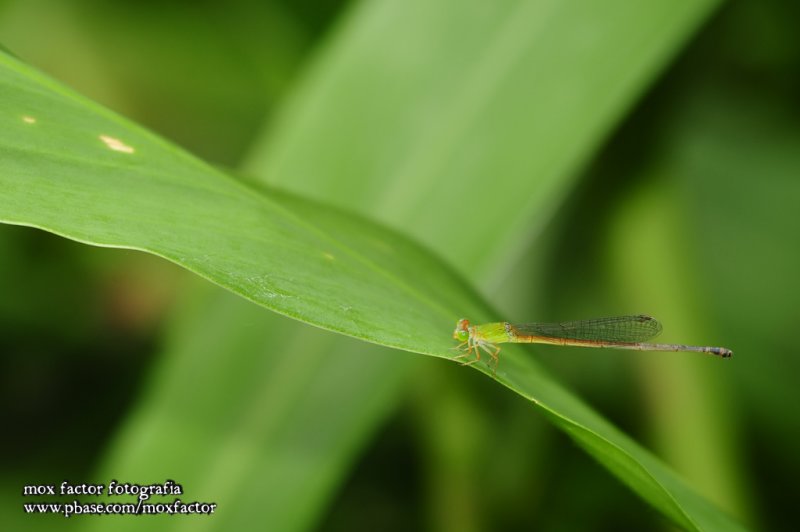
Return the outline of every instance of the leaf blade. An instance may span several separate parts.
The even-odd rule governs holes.
[[[215,203],[221,198],[225,198],[229,192],[233,198],[227,209],[234,210],[229,206],[236,204],[238,209],[238,202],[247,195],[236,187],[227,189],[228,185],[219,185],[215,180],[220,178],[218,176],[210,180],[210,186],[212,190],[208,191],[211,197],[206,199],[204,205],[207,205],[207,209],[215,213],[219,212],[220,206]],[[110,208],[102,210],[98,213],[94,213],[94,218],[90,218],[82,221],[88,225],[78,227],[78,229],[70,228],[70,235],[90,235],[86,238],[97,238],[92,230],[93,226],[88,222],[97,222],[98,217],[101,222],[103,217],[109,217],[118,213],[114,208]],[[433,350],[443,356],[448,352],[444,350],[445,341],[439,341],[445,328],[437,324],[435,327],[421,329],[427,334],[424,335],[425,339],[425,349],[430,349],[428,342],[432,342],[437,348],[441,347],[442,351]],[[490,314],[486,309],[480,310],[482,304],[472,301],[470,297],[465,296],[463,301],[461,302],[463,306],[458,306],[459,298],[457,297],[452,298],[452,304],[458,307],[457,312],[462,312],[474,307],[476,312],[470,314],[475,318],[486,317]],[[515,385],[515,390],[519,393],[527,394],[529,398],[535,401],[539,404],[549,405],[547,395],[543,398],[540,390],[533,394],[528,388],[536,388],[534,379],[533,384],[531,382],[523,383],[519,383]],[[194,256],[194,262],[188,262],[190,266],[213,276],[215,274],[226,273],[227,269],[218,267],[217,268],[209,267],[203,259],[203,257],[198,258]],[[558,401],[554,401],[558,406],[552,407],[562,411],[569,412],[569,416],[562,417],[564,419],[580,419],[588,414],[578,406],[569,403],[565,406],[559,405]],[[185,248],[179,246],[185,242],[176,242],[169,239],[169,234],[164,231],[159,231],[156,235],[165,238],[163,239],[173,246],[177,246],[177,248],[170,248],[167,250],[177,261],[182,259],[182,252]],[[258,283],[244,283],[238,284],[234,282],[230,282],[229,287],[243,291],[259,294],[259,287]],[[318,245],[320,240],[314,238],[313,231],[311,235],[303,233],[303,237],[309,248],[319,251]],[[12,189],[13,183],[8,189],[15,193],[17,199],[32,199],[27,197],[22,183],[16,183],[16,187]],[[146,197],[156,196],[160,193],[171,190],[171,187],[158,188],[157,183],[147,191]],[[520,366],[517,370],[520,375],[524,375],[528,372],[539,373],[535,366],[528,365]],[[98,239],[100,243],[108,244],[105,239],[112,240],[120,235],[112,230],[102,235],[102,238]],[[661,501],[658,508],[664,509],[674,516],[674,506],[668,502]],[[61,220],[60,216],[47,218],[46,223],[51,230]],[[57,207],[52,201],[47,203],[36,205],[43,212],[50,212],[47,210]],[[70,209],[66,209],[62,204],[61,209],[53,212],[62,216],[68,211],[72,212],[76,204],[72,203]],[[141,237],[152,237],[152,231],[148,230],[151,226],[145,226],[144,230],[139,231]],[[214,173],[202,165],[194,165],[196,170],[200,173]],[[182,220],[184,229],[188,227],[192,229],[196,229],[196,225],[189,223],[194,220]],[[269,209],[270,214],[281,214],[281,209],[274,206]],[[258,211],[260,207],[264,208],[259,200],[248,198],[257,204],[257,207],[253,207],[253,210]],[[169,209],[158,211],[164,219],[168,219]],[[282,306],[278,305],[273,307],[277,310],[282,309],[288,313],[287,308],[295,308],[290,306]],[[582,427],[589,424],[586,420],[582,422],[575,422],[574,426],[578,427]],[[41,189],[47,189],[48,182],[40,182],[32,184],[43,187]],[[212,229],[215,225],[225,221],[224,217],[221,219],[215,217],[215,223],[210,225]],[[418,324],[427,323],[431,320],[423,319],[416,319],[413,323]],[[264,296],[265,292],[261,292],[262,299],[268,302],[275,297]],[[372,299],[373,307],[377,307],[377,301],[383,301],[383,298]],[[144,201],[134,205],[138,208],[145,206],[148,202]],[[420,330],[414,324],[408,328],[417,332]],[[135,144],[135,142],[131,143],[131,139],[124,138],[121,140],[125,143]],[[45,170],[52,169],[55,167],[49,166],[42,167],[37,170]],[[357,328],[352,328],[355,337],[361,330]],[[111,187],[107,189],[110,194],[118,187]],[[121,201],[116,201],[114,207],[125,203]],[[3,141],[9,141],[9,144],[13,144],[9,138],[4,138]],[[236,216],[237,223],[242,221],[242,218]],[[280,228],[281,224],[276,222],[274,227]],[[127,246],[131,245],[127,240],[122,244]],[[85,194],[88,189],[84,186],[82,190]],[[613,434],[608,436],[611,440],[615,439]],[[123,172],[124,168],[118,167],[117,170]],[[285,219],[276,215],[276,219],[281,220]],[[21,161],[27,164],[31,159]],[[397,323],[392,321],[392,326],[396,327]],[[396,332],[391,326],[389,332]],[[93,150],[91,154],[93,158],[96,154]],[[512,360],[512,358],[504,358],[504,360]],[[545,384],[549,382],[546,378],[544,381]],[[19,222],[19,216],[14,219]],[[553,396],[548,399],[553,402]],[[182,157],[178,151],[178,158]],[[26,182],[25,185],[30,185],[30,182]],[[545,386],[540,389],[549,389]],[[202,212],[206,209],[201,209],[198,211]],[[259,241],[254,236],[254,241]],[[93,131],[93,134],[97,134],[97,131]],[[36,177],[27,175],[24,177]],[[191,182],[194,179],[186,179]],[[262,219],[254,215],[258,220]],[[248,220],[247,215],[243,219]],[[362,273],[365,270],[357,270]],[[272,290],[270,294],[276,294]],[[321,321],[318,325],[324,325]],[[559,395],[551,392],[551,395]],[[360,276],[352,275],[353,278]],[[216,188],[219,186],[223,187],[220,189]],[[179,172],[178,177],[182,177]],[[80,214],[85,214],[81,210]],[[186,260],[183,265],[187,265]],[[386,341],[384,337],[381,341]],[[97,124],[88,124],[92,126]],[[406,337],[404,341],[409,340]],[[591,419],[591,417],[587,417],[586,419]],[[111,134],[115,134],[112,130]],[[117,181],[117,185],[121,184]],[[184,190],[181,186],[180,190]],[[452,324],[447,325],[452,327]],[[117,159],[110,159],[114,161]],[[137,145],[133,147],[139,147]],[[407,345],[405,348],[409,348]],[[223,248],[227,250],[228,248]]]

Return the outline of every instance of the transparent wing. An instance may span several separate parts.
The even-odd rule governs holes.
[[[537,336],[583,340],[592,340],[627,343],[644,342],[658,335],[662,329],[661,324],[654,318],[644,315],[633,315],[554,323],[513,324],[509,326],[517,335],[526,336]]]

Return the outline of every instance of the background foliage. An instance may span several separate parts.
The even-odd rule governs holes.
[[[540,348],[529,350],[610,419],[665,460],[705,496],[754,528],[789,529],[792,504],[788,482],[797,474],[793,330],[799,288],[796,203],[800,196],[796,97],[800,48],[793,36],[796,8],[789,2],[738,2],[705,17],[715,7],[635,13],[623,22],[629,33],[596,35],[605,19],[579,3],[545,13],[564,24],[543,32],[542,43],[559,42],[560,50],[525,43],[527,5],[486,12],[429,8],[404,10],[387,3],[159,3],[35,1],[1,3],[0,42],[23,59],[212,162],[241,168],[274,184],[380,219],[438,250],[511,319],[559,319],[649,311],[667,324],[668,340],[725,344],[738,354],[724,367],[701,358]],[[652,527],[664,520],[523,403],[474,372],[358,344],[279,317],[189,278],[175,268],[135,253],[85,248],[32,230],[2,226],[0,263],[4,425],[3,521],[29,527],[36,523],[19,510],[19,487],[36,479],[129,477],[173,471],[191,492],[226,499],[226,527],[268,522],[276,529],[386,527],[447,529]],[[578,90],[595,66],[558,70],[586,46],[607,46],[619,77]],[[530,84],[497,88],[487,84],[513,69],[513,52],[528,49],[538,64],[552,57],[554,77],[522,76]],[[390,33],[404,24],[447,28],[436,43]],[[468,90],[456,92],[446,82],[476,57],[478,66]],[[643,35],[671,43],[644,60],[629,43]],[[480,189],[459,189],[453,177],[481,176]],[[524,179],[540,180],[536,195],[513,194]],[[480,29],[501,36],[489,52],[481,48]],[[397,50],[391,70],[372,49]],[[232,482],[258,466],[273,473]],[[640,91],[657,71],[669,65],[643,97]],[[370,47],[377,34],[397,44]],[[303,460],[286,460],[304,442]],[[71,519],[60,526],[103,526]],[[504,96],[499,102],[481,100],[493,90]],[[339,405],[317,416],[317,403]],[[358,78],[366,70],[380,90]],[[563,129],[536,130],[559,120]],[[399,83],[403,67],[416,76]],[[544,99],[556,88],[564,100]],[[272,360],[265,353],[294,354]]]

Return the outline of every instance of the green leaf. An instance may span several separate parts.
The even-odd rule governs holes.
[[[717,2],[577,3],[505,2],[490,9],[462,2],[362,4],[307,76],[272,135],[266,136],[251,164],[266,179],[301,193],[365,212],[409,232],[453,261],[489,294],[506,271],[505,267],[546,221],[574,183],[575,172]],[[638,493],[648,494],[647,484],[630,483]],[[413,32],[415,45],[398,47]],[[625,468],[611,467],[612,471],[625,478]]]
[[[274,192],[263,193],[246,186],[62,88],[6,55],[0,58],[0,94],[5,104],[0,112],[5,127],[1,130],[3,203],[0,207],[0,221],[36,227],[88,244],[142,250],[164,257],[246,298],[278,312],[324,328],[391,347],[446,356],[451,343],[446,332],[458,317],[458,310],[471,311],[464,285],[415,245],[396,235],[358,219]]]
[[[380,343],[446,356],[448,326],[440,323],[463,311],[475,318],[487,318],[489,314],[476,298],[428,255],[396,235],[306,201],[274,193],[261,194],[244,187],[61,89],[52,94],[27,81],[36,76],[8,59],[2,85],[4,102],[12,102],[0,117],[9,125],[0,138],[4,152],[1,182],[10,205],[3,205],[2,217],[10,222],[37,226],[90,243],[146,250],[161,255],[270,308],[326,327]],[[717,517],[648,456],[563,391],[513,349],[505,350],[501,377],[518,392],[552,410],[554,419],[652,503],[684,526],[714,524]],[[469,223],[483,225],[473,242],[504,242],[490,238],[485,221],[474,215]],[[100,134],[120,140],[134,153],[108,151],[108,141],[98,142]],[[406,310],[394,306],[380,314],[385,296],[399,297]],[[447,241],[456,257],[458,240],[439,234],[429,240]],[[492,257],[501,255],[473,245],[466,250]],[[453,188],[456,200],[469,198],[470,189]],[[330,277],[337,286],[308,287]],[[366,313],[353,320],[351,301]],[[422,283],[414,274],[432,275],[436,278]],[[325,269],[332,254],[337,267]],[[488,191],[493,194],[504,193],[500,185]],[[598,117],[601,126],[613,113]],[[428,173],[438,165],[425,162]],[[472,270],[475,258],[464,263]],[[390,241],[390,253],[382,244]],[[364,285],[368,290],[349,290]],[[298,282],[295,275],[312,284]]]
[[[110,478],[161,479],[167,472],[185,487],[184,501],[214,501],[220,506],[217,514],[189,522],[193,529],[204,523],[216,530],[252,528],[254,523],[269,523],[270,530],[304,530],[313,524],[359,448],[392,407],[406,377],[408,358],[388,349],[371,346],[368,353],[354,347],[354,341],[280,317],[227,292],[198,287],[184,303],[171,324],[165,352],[136,407],[114,439],[96,480],[105,483]],[[122,517],[114,522],[114,530],[139,530],[138,520]],[[173,530],[187,525],[169,516],[158,523],[161,530]],[[105,519],[84,522],[84,529],[105,530],[108,526]],[[345,339],[350,350],[334,348]]]
[[[576,182],[578,171],[662,68],[718,3],[714,0],[657,1],[633,5],[624,1],[511,1],[498,3],[418,0],[407,2],[364,2],[343,24],[344,29],[323,52],[285,107],[249,164],[269,183],[351,210],[357,210],[404,231],[456,263],[459,270],[482,285],[497,279],[547,222]]]
[[[462,312],[477,320],[488,320],[492,313],[458,278],[422,249],[398,235],[347,214],[280,193],[263,193],[246,187],[136,127],[81,98],[7,56],[0,57],[1,120],[7,125],[0,133],[3,154],[0,181],[4,193],[0,211],[2,221],[42,228],[86,243],[143,250],[162,256],[266,307],[316,325],[389,346],[444,357],[453,356],[448,332],[455,316]],[[545,375],[522,349],[505,348],[497,380],[544,409],[554,421],[639,493],[677,523],[689,528],[734,528],[733,524],[671,475],[661,464]]]

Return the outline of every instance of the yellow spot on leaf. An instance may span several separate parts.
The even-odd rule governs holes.
[[[335,260],[335,256],[327,252],[323,252],[323,257],[327,259],[332,261]]]
[[[100,135],[99,138],[112,150],[120,152],[129,154],[135,152],[134,148],[125,144],[121,141],[115,138],[108,136],[104,135]]]
[[[36,119],[34,117],[28,116],[23,116],[22,119],[25,123],[29,124],[33,124],[36,123]]]

